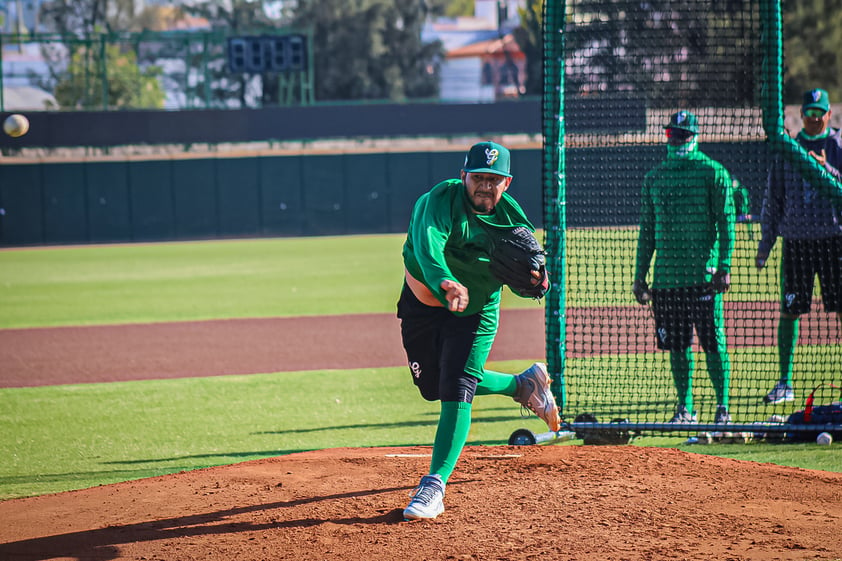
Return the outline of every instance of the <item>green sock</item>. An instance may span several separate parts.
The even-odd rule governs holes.
[[[517,386],[516,377],[512,375],[486,370],[483,375],[483,379],[478,384],[476,390],[476,395],[499,395],[514,396],[516,391]]]
[[[692,379],[694,360],[692,348],[688,348],[683,351],[670,351],[670,364],[679,404],[683,404],[692,415],[693,411]]]
[[[780,382],[792,386],[794,352],[797,344],[798,336],[798,318],[784,317],[780,317],[778,329],[778,346],[779,354]]]
[[[727,351],[723,351],[722,353],[712,352],[706,354],[707,367],[712,385],[714,389],[718,405],[729,406],[730,374],[730,359]]]
[[[442,480],[446,483],[452,473],[466,443],[471,423],[471,414],[472,404],[463,402],[441,402],[441,411],[433,448],[430,470],[430,474],[437,474],[441,476]]]

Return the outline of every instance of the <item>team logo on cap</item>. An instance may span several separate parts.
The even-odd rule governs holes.
[[[499,157],[499,151],[494,148],[487,148],[485,151],[487,165],[491,166],[496,162]]]
[[[785,295],[785,308],[787,309],[791,308],[794,302],[795,302],[796,294],[792,293],[788,293],[786,294]]]
[[[812,90],[811,94],[813,101],[813,102],[817,102],[821,99],[822,95],[821,91],[819,90]]]
[[[676,114],[676,122],[677,124],[681,124],[686,120],[687,116],[688,115],[684,112],[680,112]]]

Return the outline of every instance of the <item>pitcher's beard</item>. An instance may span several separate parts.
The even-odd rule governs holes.
[[[470,203],[472,207],[477,213],[482,214],[490,214],[494,212],[495,206],[491,197],[470,197]]]

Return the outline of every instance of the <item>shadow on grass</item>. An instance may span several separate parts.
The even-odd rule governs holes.
[[[60,485],[61,489],[56,492],[153,477],[235,463],[242,461],[286,455],[299,452],[309,451],[311,449],[298,449],[294,450],[274,450],[228,453],[201,454],[162,458],[101,462],[105,466],[142,466],[168,462],[203,459],[208,460],[200,465],[193,463],[182,463],[178,465],[127,469],[110,469],[61,473],[41,473],[0,477],[0,489],[4,490],[0,500],[24,496],[23,494],[10,492],[11,488],[38,484],[43,487],[52,484]],[[36,495],[44,494],[44,490],[34,494]]]

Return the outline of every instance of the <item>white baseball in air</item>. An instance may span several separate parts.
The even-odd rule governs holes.
[[[10,114],[5,120],[3,124],[4,132],[11,137],[20,137],[27,133],[29,129],[29,121],[24,115],[18,114]]]
[[[822,445],[829,445],[833,442],[833,438],[831,434],[827,432],[822,432],[817,436],[816,440],[817,444]]]

